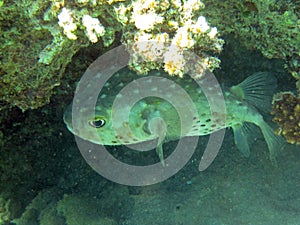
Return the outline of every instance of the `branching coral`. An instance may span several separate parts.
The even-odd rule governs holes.
[[[277,133],[284,136],[289,143],[296,144],[300,145],[300,97],[296,97],[293,93],[289,92],[283,92],[275,95],[273,101],[273,108],[271,114],[275,115],[274,116],[273,121],[277,123],[279,126],[278,130],[277,128]]]

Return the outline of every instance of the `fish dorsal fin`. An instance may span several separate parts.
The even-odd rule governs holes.
[[[269,111],[271,107],[271,103],[273,94],[277,86],[277,81],[276,79],[271,73],[267,72],[258,72],[254,74],[245,79],[244,81],[237,85],[230,88],[231,93],[235,95],[239,100],[244,100],[251,104],[252,105],[265,112]]]

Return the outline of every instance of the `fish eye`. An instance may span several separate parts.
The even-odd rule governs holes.
[[[90,126],[94,127],[95,128],[99,128],[103,127],[106,123],[106,121],[102,118],[96,118],[93,120],[91,120],[88,122]]]

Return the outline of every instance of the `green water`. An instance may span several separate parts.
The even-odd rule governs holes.
[[[89,65],[99,55],[99,45],[93,45],[76,53],[66,69],[60,86],[56,87],[50,103],[43,107],[23,112],[16,107],[10,108],[1,100],[0,122],[0,225],[114,225],[242,225],[247,224],[256,225],[280,225],[284,224],[293,225],[300,224],[300,153],[299,146],[287,145],[277,154],[277,166],[271,163],[267,146],[260,132],[255,135],[249,158],[243,157],[235,146],[232,131],[227,129],[223,144],[216,158],[208,168],[201,172],[197,169],[208,140],[207,135],[200,138],[193,156],[180,171],[168,179],[153,185],[137,187],[118,184],[107,179],[95,172],[86,162],[80,153],[73,136],[67,129],[62,118],[67,105],[72,101],[76,83]],[[240,82],[250,75],[258,71],[273,72],[278,81],[278,90],[295,90],[294,81],[284,66],[285,60],[276,59],[268,60],[257,51],[247,50],[234,36],[229,35],[224,38],[226,43],[221,56],[221,67],[214,72],[220,83],[229,86]],[[141,154],[123,146],[107,147],[110,154],[121,161],[138,165],[147,165],[160,162],[154,150]],[[174,141],[164,145],[165,154],[170,155],[178,142]],[[271,116],[267,114],[265,118],[271,124]],[[249,11],[256,11],[249,2]],[[2,4],[9,1],[0,1],[0,9]],[[9,27],[9,22],[1,27]],[[17,83],[22,84],[21,78]],[[0,67],[1,76],[3,71]]]

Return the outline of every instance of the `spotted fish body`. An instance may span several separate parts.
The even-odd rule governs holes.
[[[275,80],[271,78],[269,74],[261,73],[254,74],[239,85],[233,87],[229,90],[217,94],[224,102],[225,108],[219,107],[218,102],[209,102],[207,96],[216,92],[217,85],[205,89],[205,93],[201,87],[194,80],[187,76],[183,78],[172,78],[159,71],[149,73],[143,84],[138,82],[141,76],[127,70],[115,74],[104,86],[97,100],[94,115],[84,108],[80,108],[80,116],[76,119],[76,130],[72,125],[72,105],[65,111],[64,121],[71,132],[83,139],[100,145],[124,145],[150,142],[158,139],[157,150],[159,157],[163,160],[162,144],[186,136],[200,136],[212,133],[228,127],[233,129],[237,147],[247,157],[250,153],[250,141],[251,123],[259,127],[268,145],[271,159],[273,160],[280,141],[258,111],[256,107],[261,108],[266,107],[270,99]],[[128,83],[134,83],[127,95],[122,94],[122,90]],[[183,101],[177,101],[175,105],[172,101],[182,97]],[[134,99],[133,104],[128,106],[127,103]],[[147,88],[147,96],[142,95]],[[192,101],[184,101],[188,98]],[[211,108],[211,104],[217,105]],[[173,83],[169,84],[170,79]]]

